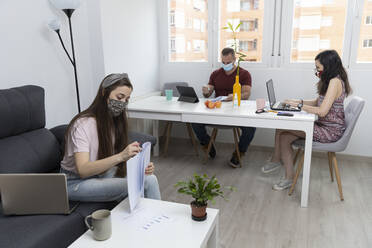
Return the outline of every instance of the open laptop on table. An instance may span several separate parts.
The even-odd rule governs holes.
[[[28,174],[0,174],[0,189],[2,206],[4,215],[18,215],[41,214],[69,214],[76,209],[79,203],[72,203],[72,208],[70,208],[66,185],[66,178],[65,174],[56,173],[36,174]]]
[[[273,110],[286,111],[297,111],[297,112],[301,111],[301,109],[297,107],[293,107],[283,102],[277,102],[276,100],[274,88],[272,79],[270,79],[270,80],[266,82],[266,84],[268,95],[270,106],[270,108]]]

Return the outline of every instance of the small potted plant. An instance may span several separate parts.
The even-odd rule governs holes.
[[[224,193],[221,186],[215,176],[210,178],[205,174],[201,176],[195,173],[193,177],[188,181],[180,181],[175,184],[175,187],[178,187],[178,192],[185,194],[190,195],[195,199],[191,203],[192,215],[192,219],[198,221],[204,221],[207,217],[206,209],[207,207],[208,201],[211,201],[213,205],[215,202],[214,198],[219,196],[225,199]],[[230,186],[225,188],[232,191],[236,189]]]

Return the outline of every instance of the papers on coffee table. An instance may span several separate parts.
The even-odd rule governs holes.
[[[147,142],[142,145],[142,151],[134,157],[127,161],[127,174],[128,194],[130,209],[131,213],[135,209],[139,202],[140,198],[144,196],[144,189],[145,169],[150,162],[151,148],[151,142]]]

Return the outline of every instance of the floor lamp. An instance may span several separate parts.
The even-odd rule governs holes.
[[[80,103],[80,99],[78,83],[77,72],[76,61],[73,36],[71,17],[75,10],[79,7],[80,3],[80,0],[50,0],[51,4],[58,9],[62,10],[66,15],[68,19],[71,43],[72,57],[70,55],[65,46],[61,36],[60,33],[61,22],[57,19],[53,20],[49,23],[49,27],[53,30],[55,31],[59,38],[61,44],[73,67],[74,71],[75,84],[77,100],[78,110],[79,114],[81,112]]]

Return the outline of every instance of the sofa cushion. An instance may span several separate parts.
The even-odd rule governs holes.
[[[86,229],[82,216],[78,213],[75,212],[70,215],[40,215],[18,216],[0,216],[0,247],[15,248],[21,247],[26,248],[61,247],[66,247],[84,233]]]
[[[58,141],[55,137],[49,130],[43,128],[40,129],[14,136],[0,139],[0,173],[42,173],[54,171],[55,169],[59,167],[59,162],[60,154]]]
[[[45,127],[45,118],[44,95],[44,89],[38,86],[27,85],[29,86],[25,86],[2,90],[0,90],[0,113],[1,117],[0,126],[0,138],[12,136],[29,131]]]
[[[4,216],[2,213],[1,201],[0,203],[0,247],[14,248],[22,247],[29,248],[33,247],[37,248],[50,247],[66,247],[82,235],[87,229],[84,223],[84,219],[86,216],[99,209],[107,209],[111,210],[118,202],[96,203],[81,203],[73,213],[69,215],[39,215],[17,216]]]

